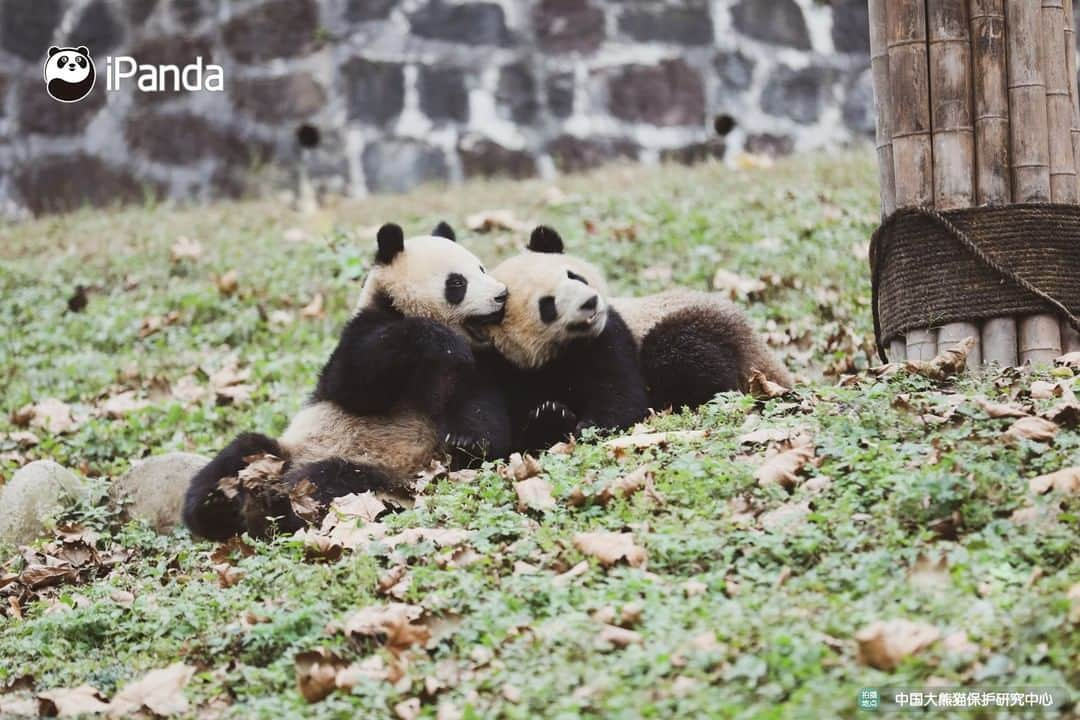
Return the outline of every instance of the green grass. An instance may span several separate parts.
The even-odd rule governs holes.
[[[371,226],[392,220],[419,234],[444,217],[490,266],[522,245],[521,234],[478,235],[463,230],[467,214],[497,207],[560,229],[570,249],[599,263],[618,292],[644,293],[676,283],[705,289],[718,266],[766,282],[747,308],[804,383],[791,395],[763,402],[732,393],[695,412],[661,416],[649,422],[651,430],[709,430],[708,438],[616,458],[591,437],[569,454],[541,458],[558,504],[548,513],[518,512],[513,484],[489,467],[468,483],[436,482],[417,508],[392,516],[392,526],[464,528],[478,560],[455,569],[432,544],[347,553],[337,562],[312,561],[295,539],[256,542],[254,554],[232,560],[246,575],[232,587],[220,588],[209,543],[195,542],[182,530],[164,538],[102,506],[73,508],[72,515],[100,530],[99,552],[125,550],[132,555],[91,582],[46,590],[22,607],[25,617],[0,619],[0,685],[29,674],[37,690],[91,683],[107,696],[146,671],[183,660],[199,669],[186,691],[194,711],[237,717],[382,717],[407,698],[421,698],[423,716],[434,717],[441,702],[471,717],[854,717],[858,689],[891,685],[1040,685],[1080,690],[1080,625],[1070,619],[1069,589],[1080,577],[1080,502],[1075,495],[1032,496],[1028,478],[1080,463],[1080,433],[1063,428],[1052,443],[1001,442],[1008,419],[990,419],[972,398],[1026,399],[1033,378],[1080,386],[1067,370],[1012,376],[968,376],[944,387],[905,373],[838,386],[836,373],[864,371],[873,353],[866,246],[877,219],[876,179],[869,154],[800,157],[765,170],[620,168],[558,181],[564,200],[545,202],[546,184],[495,182],[349,202],[303,217],[274,202],[78,213],[0,229],[0,378],[0,477],[32,458],[51,458],[92,477],[115,478],[141,457],[179,449],[212,454],[240,430],[278,433],[302,402],[350,310],[373,249]],[[451,623],[443,638],[398,660],[384,647],[351,644],[326,627],[379,598],[376,580],[402,558],[412,579],[404,599]],[[310,706],[296,690],[294,655],[318,647],[331,648],[349,662],[376,654],[403,667],[397,683],[371,679]],[[802,428],[813,438],[818,460],[801,477],[832,479],[819,493],[759,486],[753,476],[766,451],[738,440],[755,428]],[[855,632],[872,622],[895,617],[930,623],[944,636],[961,630],[975,647],[964,652],[941,640],[884,672],[858,662]],[[590,566],[567,584],[552,579],[584,559],[572,537],[588,530],[629,530],[649,554],[646,568]],[[166,391],[189,374],[201,385],[232,353],[250,371],[255,391],[250,401],[218,406],[211,397],[186,405]],[[47,396],[74,406],[79,428],[60,437],[38,430],[39,446],[19,452],[9,415]],[[643,496],[575,507],[568,497],[588,477],[611,480],[647,462],[653,466],[662,506]],[[595,610],[641,604],[640,642],[617,650],[598,645]],[[94,412],[103,399],[127,388],[150,400],[150,406],[116,421]],[[809,500],[805,523],[776,533],[762,530],[759,514]],[[930,591],[908,578],[920,555],[945,558],[944,576]],[[181,234],[199,240],[206,250],[198,261],[170,262],[169,249]],[[66,313],[64,305],[78,283],[93,286],[85,313]],[[229,298],[218,293],[214,277],[236,269],[240,288]],[[143,319],[174,312],[177,322],[140,338]],[[325,318],[302,318],[299,309],[319,292],[325,296]],[[1031,525],[1012,521],[1012,513],[1031,504],[1048,519]],[[136,596],[129,608],[112,599],[120,589]],[[538,567],[536,574],[514,574],[518,560]],[[690,579],[705,585],[702,593],[686,592]]]

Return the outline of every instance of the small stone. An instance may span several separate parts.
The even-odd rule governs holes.
[[[400,0],[348,0],[345,11],[345,19],[351,22],[362,21],[379,20],[387,18]]]
[[[92,57],[99,59],[98,71],[104,80],[104,61],[102,57],[119,45],[123,39],[124,29],[113,15],[107,4],[102,0],[98,0],[86,7],[79,17],[73,30],[68,34],[66,44],[75,46],[84,45],[88,48]]]
[[[469,115],[468,93],[463,69],[452,67],[422,66],[419,71],[418,82],[418,91],[421,110],[431,119],[437,121],[446,121],[467,122]]]
[[[211,461],[207,457],[183,452],[174,452],[149,458],[134,467],[113,483],[110,493],[114,499],[127,501],[126,511],[129,517],[146,521],[159,532],[166,533],[182,524],[182,514],[184,497],[194,475]]]
[[[315,49],[317,43],[318,9],[313,0],[271,0],[255,6],[249,11],[231,19],[223,28],[223,37],[226,45],[236,60],[246,63],[261,63],[271,59],[298,57],[306,54]]]
[[[546,84],[546,91],[548,107],[552,114],[560,118],[565,118],[571,116],[573,112],[574,94],[574,76],[570,73],[556,73],[548,76]]]
[[[536,85],[532,72],[525,63],[519,63],[501,68],[495,96],[498,107],[507,111],[511,119],[518,123],[528,124],[534,122],[538,113],[538,103],[536,97]]]
[[[708,141],[700,143],[696,143],[677,148],[661,150],[660,157],[663,162],[674,162],[686,165],[698,164],[709,159],[723,159],[726,151],[726,145],[721,141]]]
[[[752,38],[768,43],[788,46],[802,50],[811,50],[811,45],[809,32],[801,10],[795,0],[741,0],[731,10],[734,28]]]
[[[406,140],[382,140],[366,146],[363,153],[362,162],[369,191],[378,192],[404,192],[424,182],[447,180],[448,170],[442,151],[437,148],[418,142]]]
[[[326,91],[309,73],[303,72],[279,77],[259,77],[234,80],[229,86],[230,94],[236,106],[250,114],[257,120],[271,123],[308,117],[318,112],[326,104]]]
[[[52,460],[37,460],[26,465],[17,471],[8,483],[0,488],[0,542],[15,545],[30,543],[44,532],[46,519],[50,518],[70,500],[84,498],[87,493],[84,481]]]
[[[458,148],[464,174],[468,178],[479,176],[484,177],[500,176],[521,179],[535,176],[537,172],[536,160],[526,151],[511,150],[489,140],[473,140],[467,139],[462,141]]]
[[[500,5],[489,2],[468,2],[460,4],[451,4],[438,0],[431,0],[427,5],[409,16],[412,32],[418,36],[458,43],[478,45],[508,45],[510,40],[510,34],[506,26],[504,13]]]
[[[682,60],[666,60],[655,66],[629,65],[618,68],[609,76],[608,85],[610,112],[615,116],[625,120],[661,126],[696,125],[703,123],[705,111],[705,103],[703,83],[697,72]]]
[[[619,16],[618,27],[621,32],[640,42],[657,42],[686,45],[710,45],[714,42],[712,21],[707,6],[703,5],[698,7],[665,7],[661,9],[627,9]]]
[[[812,124],[818,121],[821,110],[830,98],[832,85],[834,78],[834,71],[829,68],[812,66],[797,70],[781,65],[774,72],[764,89],[762,95],[762,109],[768,114],[786,117],[802,124]]]
[[[551,157],[559,172],[566,173],[579,172],[597,167],[608,161],[615,159],[624,159],[637,160],[639,151],[639,147],[631,141],[626,139],[596,138],[584,139],[569,135],[562,135],[549,142],[545,149]]]
[[[594,6],[587,0],[542,0],[533,7],[533,27],[536,39],[542,49],[554,52],[588,52],[597,49],[605,39],[605,18],[602,10]]]
[[[23,0],[1,0],[0,5],[0,47],[27,61],[43,63],[53,39],[54,32],[60,21],[64,7],[59,0],[34,0],[30,2]]]
[[[370,122],[383,126],[402,112],[404,101],[404,70],[401,64],[370,61],[360,58],[353,58],[342,67],[341,74],[346,94],[348,119]]]
[[[754,62],[750,57],[737,50],[721,52],[714,59],[713,64],[719,78],[721,88],[724,93],[734,93],[744,91],[751,87]]]
[[[85,205],[104,207],[119,203],[143,201],[147,196],[160,196],[164,191],[158,184],[136,177],[121,169],[112,167],[99,158],[83,154],[65,155],[39,157],[31,164],[18,169],[14,175],[14,184],[23,203],[35,214],[70,211]]]
[[[867,0],[832,0],[832,38],[835,49],[839,52],[869,55],[869,17]]]

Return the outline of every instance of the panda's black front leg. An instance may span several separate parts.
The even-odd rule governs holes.
[[[524,429],[521,436],[521,445],[524,450],[539,451],[544,450],[559,442],[567,440],[574,434],[578,424],[578,417],[570,407],[560,401],[544,401],[527,413],[524,419]]]
[[[478,465],[485,460],[508,456],[510,449],[511,439],[509,415],[505,398],[491,379],[473,370],[462,377],[440,420],[440,431],[444,445],[451,456],[451,467],[456,469]]]

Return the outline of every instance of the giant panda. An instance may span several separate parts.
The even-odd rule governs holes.
[[[48,94],[58,101],[68,103],[79,101],[87,95],[94,87],[96,76],[95,67],[88,50],[85,46],[73,47],[60,47],[54,46],[49,48],[48,55],[44,68],[44,78]]]
[[[773,357],[742,311],[719,294],[678,288],[647,296],[609,298],[608,305],[620,317],[632,334],[648,394],[649,406],[657,410],[686,407],[695,408],[709,401],[716,393],[728,391],[748,391],[751,374],[758,370],[771,380],[789,388],[793,381],[787,369]],[[603,305],[609,293],[601,271],[584,260],[564,253],[564,245],[558,234],[552,232],[532,235],[526,252],[503,263],[511,272],[504,272],[501,265],[492,272],[507,284],[512,299],[517,295],[554,298],[550,301],[560,305],[580,294],[587,283]],[[554,351],[570,337],[560,325],[543,326],[515,321],[517,316],[508,309],[508,320],[495,337],[512,338],[511,346],[528,349],[528,356],[541,357]],[[564,268],[565,278],[550,268]],[[567,278],[579,280],[577,285],[567,282]]]
[[[185,501],[184,522],[195,535],[220,540],[243,532],[262,537],[274,526],[283,533],[298,530],[306,523],[294,513],[288,493],[306,479],[314,485],[313,497],[324,509],[334,497],[367,490],[406,493],[409,477],[445,451],[450,451],[459,466],[472,458],[501,457],[509,453],[509,424],[501,393],[488,377],[477,370],[472,346],[485,345],[489,326],[502,321],[507,300],[506,286],[487,273],[479,259],[456,243],[449,227],[441,223],[431,236],[404,238],[401,227],[390,223],[378,230],[376,259],[363,287],[357,312],[345,327],[335,349],[321,371],[313,394],[278,440],[255,432],[240,435],[192,479]],[[236,476],[252,459],[267,452],[287,462],[279,484],[267,483],[264,491],[232,487],[228,498],[218,482]]]
[[[583,262],[569,256],[544,252],[531,252],[504,260],[491,273],[510,289],[504,322],[490,328],[491,348],[483,356],[482,365],[489,367],[505,395],[510,417],[513,448],[518,451],[539,450],[585,428],[624,429],[648,416],[648,400],[633,334],[624,321],[584,276]],[[540,225],[532,232],[530,244],[533,248],[561,246],[562,241],[554,230]]]

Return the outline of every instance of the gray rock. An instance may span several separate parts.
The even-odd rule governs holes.
[[[394,7],[398,4],[399,0],[348,0],[345,12],[345,18],[349,21],[363,21],[383,19],[389,16]]]
[[[104,0],[98,0],[87,6],[79,17],[75,26],[68,36],[66,42],[70,45],[85,45],[100,64],[97,70],[104,80],[104,61],[102,57],[117,47],[123,39],[124,30]]]
[[[608,82],[609,109],[613,116],[626,120],[662,126],[697,125],[703,122],[705,111],[704,87],[700,75],[684,61],[678,59],[664,61],[655,66],[633,65],[622,66],[611,72]]]
[[[525,62],[501,67],[498,82],[495,94],[497,106],[515,122],[525,124],[533,123],[537,120],[538,104],[536,93],[536,84],[531,70]]]
[[[370,61],[360,58],[352,58],[341,68],[341,76],[346,92],[348,118],[384,125],[401,113],[403,108],[405,88],[404,83],[404,70],[401,64]]]
[[[418,74],[418,91],[421,110],[431,119],[437,121],[446,121],[467,122],[469,115],[468,93],[466,88],[464,70],[450,66],[444,67],[422,66]]]
[[[448,170],[445,159],[441,150],[420,142],[405,140],[383,140],[366,146],[363,153],[362,162],[369,189],[378,192],[404,192],[417,185],[425,182],[448,179]]]
[[[160,532],[168,532],[182,524],[183,499],[192,477],[209,462],[207,457],[179,451],[149,458],[132,469],[113,483],[110,492],[114,499],[127,501],[127,512],[129,517],[146,521]]]
[[[230,20],[224,27],[223,34],[226,45],[237,60],[247,63],[258,63],[279,58],[299,57],[314,49],[317,45],[318,9],[313,0],[271,0],[255,6],[249,11]]]
[[[635,8],[626,10],[619,16],[618,29],[634,40],[645,42],[658,42],[687,45],[710,45],[713,41],[713,27],[711,17],[707,6],[703,4],[697,7],[667,7],[656,9]]]
[[[719,52],[714,59],[713,64],[719,78],[721,90],[724,94],[736,93],[747,90],[751,86],[754,63],[753,59],[738,50]]]
[[[869,20],[867,0],[833,0],[832,7],[832,37],[835,48],[839,52],[869,55]]]
[[[586,52],[595,50],[603,43],[605,36],[605,17],[603,11],[586,0],[542,0],[533,7],[532,18],[535,37],[541,48],[554,52]]]
[[[482,45],[507,45],[511,39],[506,24],[502,7],[494,3],[486,2],[468,2],[461,4],[445,3],[441,0],[431,0],[428,4],[409,17],[412,31],[417,36],[454,42]]]
[[[459,144],[458,151],[465,177],[509,177],[517,179],[532,177],[537,174],[536,160],[527,152],[509,149],[489,140],[475,140],[467,139]]]
[[[548,107],[552,114],[560,118],[567,118],[573,113],[574,93],[574,76],[570,73],[558,73],[547,76],[546,89]]]
[[[818,121],[822,109],[828,99],[835,72],[829,68],[811,66],[798,70],[793,70],[786,66],[780,66],[769,79],[762,93],[762,107],[769,114],[784,116],[803,124],[812,124]]]
[[[7,484],[0,488],[0,543],[25,544],[40,536],[45,530],[45,521],[61,509],[67,500],[85,498],[87,491],[83,480],[58,464],[49,460],[39,460],[30,463],[18,470]]]
[[[731,10],[733,22],[735,29],[755,39],[769,43],[789,46],[803,50],[811,49],[809,32],[801,10],[794,0],[741,0]]]
[[[270,148],[250,135],[242,136],[216,126],[200,116],[188,112],[172,113],[141,112],[132,116],[126,125],[124,136],[129,146],[154,160],[179,165],[191,165],[206,157],[213,157],[244,168],[269,157]]]
[[[60,0],[34,0],[30,2],[23,0],[0,0],[0,46],[15,55],[32,62],[43,62],[52,43],[54,32],[61,19],[63,6]]]
[[[259,121],[271,123],[308,117],[318,112],[326,104],[326,93],[322,86],[306,71],[278,77],[238,78],[229,84],[229,91],[235,105]]]

